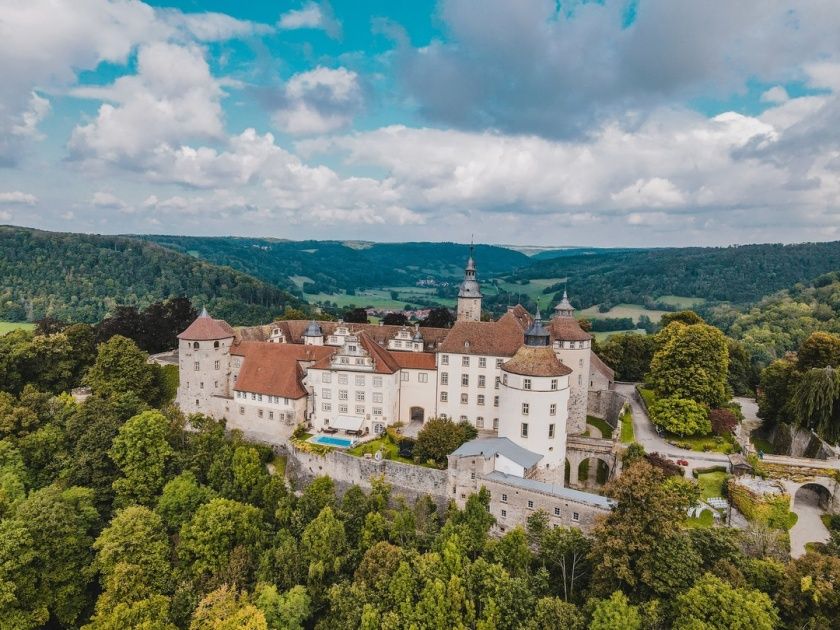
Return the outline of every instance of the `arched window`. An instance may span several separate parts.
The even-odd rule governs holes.
[[[198,348],[199,350],[199,342],[195,341],[193,345],[193,348],[197,350]]]
[[[215,341],[214,344],[214,348],[219,348],[220,344],[220,342],[219,341]]]

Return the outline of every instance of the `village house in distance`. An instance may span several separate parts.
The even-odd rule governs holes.
[[[528,511],[542,507],[559,524],[587,527],[598,513],[610,508],[608,498],[563,487],[568,438],[585,433],[589,397],[609,391],[614,373],[591,352],[591,336],[579,326],[566,293],[548,322],[517,304],[496,321],[480,321],[482,295],[471,250],[459,292],[456,321],[450,329],[318,321],[279,321],[268,325],[235,329],[222,320],[213,319],[205,310],[179,337],[180,384],[176,402],[185,413],[200,413],[226,420],[229,428],[239,429],[249,438],[277,446],[287,445],[296,426],[306,422],[315,434],[311,440],[342,449],[385,432],[385,428],[400,422],[415,431],[431,417],[442,416],[474,425],[480,437],[463,445],[450,456],[445,496],[462,504],[468,495],[484,486],[491,492],[491,509],[502,528],[524,521]]]

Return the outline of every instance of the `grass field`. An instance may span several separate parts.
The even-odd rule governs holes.
[[[692,517],[686,518],[685,525],[690,528],[712,528],[714,521],[714,516],[710,510],[705,510],[696,518]]]
[[[542,291],[548,287],[565,281],[565,278],[551,278],[545,279],[541,278],[539,279],[531,279],[528,284],[521,284],[508,282],[499,280],[498,284],[499,288],[515,295],[520,294],[525,295],[542,305],[543,309],[547,308],[554,294],[546,294]],[[487,289],[488,293],[491,289],[488,285]]]
[[[362,457],[366,454],[374,455],[376,452],[382,450],[382,458],[409,464],[414,464],[412,460],[400,456],[398,446],[392,442],[387,437],[383,437],[371,441],[365,442],[347,451],[350,454],[358,457]]]
[[[613,428],[604,420],[600,418],[593,416],[587,415],[587,424],[599,429],[603,438],[611,439],[613,432]]]
[[[623,334],[631,333],[644,335],[648,333],[643,329],[629,329],[631,330],[607,331],[601,331],[589,333],[595,337],[595,339],[599,342],[605,341],[612,336]]]
[[[618,304],[608,311],[603,313],[599,312],[598,306],[593,306],[577,312],[575,316],[593,319],[618,318],[631,317],[636,323],[641,315],[647,315],[653,322],[658,322],[663,314],[668,311],[656,310],[648,310],[644,306],[636,304]]]
[[[305,298],[311,302],[329,302],[336,303],[340,309],[352,305],[359,307],[368,307],[382,309],[402,310],[405,304],[417,305],[421,302],[431,301],[444,306],[453,307],[457,301],[453,298],[441,298],[436,296],[434,288],[418,287],[388,287],[380,289],[366,289],[356,291],[355,295],[349,295],[345,293],[329,294],[324,293],[314,294],[305,294]],[[399,296],[395,301],[391,296],[391,291],[396,291]]]
[[[628,406],[624,413],[623,412],[620,419],[621,421],[621,439],[622,443],[628,444],[635,441],[635,434],[634,432],[632,411]]]
[[[707,301],[703,298],[695,297],[686,297],[671,295],[665,295],[667,296],[662,296],[655,301],[661,302],[683,310],[693,308],[703,304]]]
[[[702,473],[698,475],[697,480],[701,490],[701,497],[704,499],[723,496],[723,489],[726,482],[730,475],[725,472],[716,472]]]
[[[3,335],[14,330],[20,329],[31,330],[35,328],[35,323],[19,322],[14,322],[0,321],[0,335]]]

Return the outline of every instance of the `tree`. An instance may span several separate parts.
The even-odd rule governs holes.
[[[592,567],[589,558],[591,551],[591,542],[578,528],[568,528],[559,527],[546,530],[539,540],[536,558],[549,572],[552,585],[560,585],[556,592],[566,601],[576,601],[588,582]]]
[[[369,323],[369,321],[366,309],[359,307],[357,308],[351,309],[344,312],[343,318],[345,322],[350,323]]]
[[[277,588],[273,585],[262,584],[257,586],[254,603],[263,612],[270,630],[303,630],[305,623],[312,613],[311,600],[304,586],[298,585],[283,593],[278,593]]]
[[[150,505],[160,492],[165,482],[166,464],[174,452],[167,440],[169,427],[166,417],[158,411],[146,411],[131,418],[120,428],[109,453],[123,476],[113,482],[117,505],[128,505],[132,503]]]
[[[146,403],[153,404],[160,400],[162,394],[159,382],[155,375],[155,366],[147,363],[145,354],[129,339],[118,335],[99,345],[96,361],[85,376],[85,383],[91,387],[97,396],[107,397],[113,394],[133,393]]]
[[[692,325],[704,323],[704,321],[696,312],[689,310],[684,310],[671,313],[664,313],[659,321],[662,328],[669,326],[672,322],[678,322],[687,325]]]
[[[537,600],[533,616],[524,626],[525,630],[541,630],[549,628],[562,628],[566,630],[583,630],[585,626],[583,614],[575,605],[555,597],[544,597]]]
[[[723,407],[718,409],[712,409],[709,413],[709,420],[712,432],[716,435],[721,436],[727,436],[732,434],[738,424],[738,417],[729,409]]]
[[[651,360],[650,381],[659,396],[665,398],[673,397],[687,399],[713,407],[719,407],[729,400],[728,383],[729,356],[726,338],[720,330],[703,323],[690,325],[674,322],[666,327],[657,337],[661,345]]]
[[[206,596],[199,604],[194,613],[189,628],[193,630],[268,630],[266,619],[262,611],[251,603],[245,593],[238,595],[236,591],[224,585]]]
[[[408,324],[408,319],[404,313],[387,313],[382,320],[384,325],[389,325],[402,326]]]
[[[674,627],[679,630],[693,630],[697,628],[708,628],[716,630],[773,630],[778,622],[778,616],[768,595],[751,589],[735,588],[719,578],[707,573],[691,588],[677,597],[677,614]]]
[[[753,366],[748,352],[745,345],[731,338],[727,338],[727,342],[729,359],[729,370],[727,378],[729,387],[735,395],[742,396],[754,393],[758,378],[758,372]]]
[[[787,565],[782,583],[777,596],[777,600],[783,618],[792,627],[833,628],[840,617],[840,558],[807,551],[804,556],[793,560]]]
[[[446,466],[448,455],[465,442],[475,438],[477,434],[476,429],[466,422],[455,423],[450,418],[430,418],[419,432],[414,448],[413,454],[415,461],[423,463],[432,461],[442,468]]]
[[[651,361],[655,350],[656,344],[654,337],[649,335],[631,334],[620,334],[611,336],[604,342],[599,344],[598,355],[615,371],[617,380],[626,381],[642,381],[649,370]]]
[[[840,367],[840,335],[818,331],[811,334],[800,346],[797,353],[797,369],[802,372],[815,368],[824,368],[828,366]]]
[[[761,372],[760,381],[760,394],[758,398],[758,416],[770,422],[780,422],[792,420],[794,413],[792,409],[792,398],[801,377],[793,361],[786,358],[774,361]]]
[[[170,599],[162,595],[157,595],[149,598],[128,603],[120,603],[115,605],[100,603],[106,599],[102,597],[97,601],[96,611],[89,624],[83,626],[81,630],[112,630],[116,628],[151,630],[177,630],[177,626],[171,623]]]
[[[329,507],[325,507],[316,518],[307,525],[301,537],[301,551],[304,559],[309,565],[308,573],[310,585],[320,589],[332,582],[340,573],[345,560],[344,555],[347,549],[346,538],[342,523],[336,518],[333,509]]]
[[[623,630],[640,630],[642,623],[637,607],[630,605],[625,595],[621,591],[616,591],[607,599],[597,600],[592,613],[592,620],[588,626],[589,630],[613,630],[619,628]]]
[[[186,471],[166,483],[157,502],[156,512],[161,516],[167,528],[171,531],[178,531],[182,525],[191,519],[199,507],[213,498],[213,493],[210,489],[200,485],[191,471]]]
[[[258,508],[227,499],[217,498],[199,507],[192,519],[181,528],[178,555],[183,567],[187,573],[197,580],[220,580],[244,585],[250,580],[263,539],[261,516]]]
[[[455,319],[450,310],[443,307],[431,308],[426,318],[420,321],[419,326],[424,327],[449,328],[454,324]]]
[[[655,402],[650,408],[650,416],[654,424],[662,427],[667,431],[681,436],[706,435],[710,433],[712,428],[709,418],[708,410],[702,405],[692,400],[675,398],[663,398]]]
[[[809,370],[803,375],[796,388],[791,403],[797,421],[801,426],[815,430],[821,437],[835,444],[840,438],[840,405],[836,404],[840,396],[840,377],[834,368],[829,366],[824,368],[814,368]]]

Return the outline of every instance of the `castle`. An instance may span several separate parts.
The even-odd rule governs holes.
[[[179,336],[180,384],[176,401],[185,413],[198,412],[227,420],[227,427],[241,430],[247,437],[275,445],[287,444],[295,427],[304,422],[321,435],[352,435],[354,440],[380,435],[390,425],[401,423],[416,430],[430,417],[443,416],[474,425],[480,436],[449,456],[453,495],[460,498],[459,488],[495,479],[506,483],[545,484],[556,490],[563,487],[567,437],[585,433],[589,392],[609,389],[614,374],[591,351],[591,336],[579,326],[565,292],[550,321],[543,321],[538,310],[533,317],[521,305],[513,306],[498,321],[481,321],[482,295],[471,250],[458,296],[456,321],[451,328],[392,326],[320,321],[279,321],[269,325],[236,329],[204,312]],[[603,509],[605,500],[595,495],[586,495]]]

